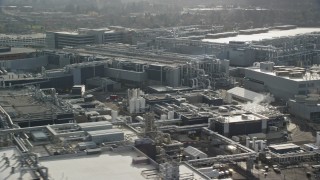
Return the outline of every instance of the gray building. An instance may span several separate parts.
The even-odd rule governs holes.
[[[295,99],[290,99],[288,102],[288,109],[290,113],[291,114],[299,118],[315,122],[319,122],[320,120],[320,107],[319,95],[315,94],[311,94],[313,95],[304,96],[306,95],[299,95],[294,98]]]
[[[60,49],[64,47],[72,47],[91,44],[118,43],[127,42],[129,37],[128,35],[129,33],[130,32],[125,29],[118,29],[120,28],[113,30],[108,28],[92,29],[85,28],[81,28],[74,32],[47,32],[46,35],[46,44],[48,48],[55,49]]]
[[[59,49],[65,47],[71,47],[90,44],[95,44],[95,38],[93,35],[87,34],[81,34],[77,32],[47,32],[46,37],[46,43],[48,48]]]
[[[104,142],[110,142],[123,141],[124,139],[124,132],[123,132],[118,129],[107,129],[107,130],[89,131],[88,134],[90,137],[91,141],[96,142],[94,143],[100,144]]]
[[[276,66],[271,62],[264,62],[254,67],[248,68],[245,69],[245,77],[244,84],[245,88],[256,91],[260,91],[269,92],[273,94],[275,98],[287,100],[294,97],[296,95],[306,95],[312,93],[318,93],[320,89],[320,79],[317,68],[308,70],[297,67],[280,66]]]

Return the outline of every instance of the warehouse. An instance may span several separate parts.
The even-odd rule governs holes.
[[[297,117],[302,118],[305,120],[307,120],[315,122],[319,122],[320,120],[320,116],[319,95],[315,94],[311,94],[309,95],[299,95],[295,96],[295,99],[290,99],[288,102],[288,109],[290,113],[291,114]]]

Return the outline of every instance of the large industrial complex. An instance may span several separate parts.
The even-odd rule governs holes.
[[[315,180],[320,178],[320,28],[280,24],[254,28],[226,30],[223,25],[197,25],[149,28],[131,28],[110,25],[106,27],[94,28],[89,23],[88,28],[75,26],[73,30],[62,28],[45,32],[20,35],[10,34],[0,34],[0,179],[42,180],[79,180],[86,179],[145,180],[150,179],[173,180],[246,179],[250,180],[267,179],[273,180],[288,179],[306,179]],[[194,13],[200,15],[200,9],[188,9],[186,16]],[[152,14],[145,12],[145,17],[152,18]],[[82,18],[93,18],[85,15]],[[136,17],[133,13],[131,19]]]

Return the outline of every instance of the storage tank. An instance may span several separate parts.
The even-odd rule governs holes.
[[[130,89],[128,89],[128,99],[131,99],[132,97],[132,90]]]
[[[168,119],[170,120],[174,119],[174,111],[169,111],[168,114]]]
[[[135,112],[138,113],[140,112],[140,98],[135,98]]]
[[[141,110],[144,110],[146,107],[146,102],[145,98],[141,97],[140,98],[140,106]]]
[[[144,118],[141,116],[136,116],[135,120],[139,122],[144,122]]]
[[[234,145],[227,145],[226,148],[226,150],[232,153],[233,154],[235,154],[237,149]]]
[[[133,89],[133,93],[132,97],[135,98],[139,97],[137,96],[138,94],[138,90],[137,89]]]
[[[136,98],[133,98],[129,100],[129,111],[130,113],[134,113],[135,111],[135,104]]]
[[[112,110],[111,112],[112,122],[115,122],[118,116],[118,111]]]
[[[160,119],[163,120],[167,120],[167,116],[168,115],[164,114],[160,116]]]

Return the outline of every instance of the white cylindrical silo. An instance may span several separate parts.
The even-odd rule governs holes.
[[[137,96],[138,98],[142,95],[140,94],[141,90],[139,88],[135,90],[137,90]]]
[[[118,111],[112,110],[111,112],[112,122],[115,122],[118,116]]]
[[[250,145],[250,138],[248,137],[246,137],[246,147],[251,148],[249,147]]]
[[[252,140],[252,149],[255,150],[256,143],[257,137],[253,137]]]
[[[132,98],[131,100],[130,98],[129,105],[129,111],[130,113],[134,113],[135,111],[135,102],[136,98]]]
[[[135,98],[139,97],[137,96],[138,94],[138,90],[137,89],[133,89],[133,96],[131,97]]]
[[[317,132],[316,141],[316,145],[320,146],[320,131]]]
[[[141,111],[145,110],[146,106],[146,102],[145,98],[141,97],[140,98],[140,110],[143,110]]]
[[[140,98],[135,98],[135,112],[138,113],[140,112]]]
[[[132,90],[130,89],[128,89],[128,99],[130,100],[132,97]]]

